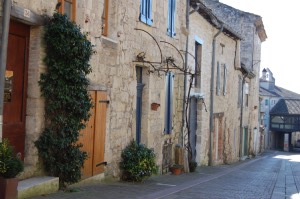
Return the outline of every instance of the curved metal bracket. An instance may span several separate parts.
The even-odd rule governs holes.
[[[156,39],[148,32],[142,29],[135,28],[134,30],[142,31],[146,33],[154,40],[157,45],[159,49],[160,53],[161,57],[160,55],[161,59],[160,63],[162,63],[162,51]]]

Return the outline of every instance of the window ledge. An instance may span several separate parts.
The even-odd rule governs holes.
[[[110,47],[114,49],[117,49],[118,45],[118,42],[114,40],[104,36],[101,37],[101,43],[104,45],[108,45],[106,46]]]

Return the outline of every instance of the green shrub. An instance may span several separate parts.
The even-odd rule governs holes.
[[[39,84],[42,92],[42,96],[45,98],[46,126],[40,137],[35,143],[38,150],[39,154],[43,161],[46,172],[51,175],[59,177],[61,187],[63,187],[68,183],[73,183],[79,181],[81,177],[81,169],[87,156],[86,152],[80,150],[81,146],[78,142],[80,129],[86,128],[84,124],[89,118],[89,111],[92,106],[91,98],[87,90],[89,82],[86,76],[92,71],[89,62],[92,52],[92,45],[87,39],[85,34],[82,34],[78,26],[68,20],[67,16],[58,13],[54,13],[53,17],[49,19],[45,29],[44,39],[46,54],[44,61],[47,67],[46,73],[41,74]]]
[[[121,169],[123,172],[123,179],[129,181],[140,182],[144,180],[146,178],[157,172],[157,167],[155,161],[155,157],[156,157],[154,152],[152,149],[148,149],[145,145],[141,144],[137,144],[135,141],[131,141],[129,145],[122,151],[121,158],[122,156],[122,161],[120,164]]]
[[[18,174],[24,170],[23,162],[16,156],[14,155],[13,148],[9,143],[10,142],[6,139],[2,140],[4,141],[0,141],[0,176],[4,177],[5,178],[13,178],[17,176]]]

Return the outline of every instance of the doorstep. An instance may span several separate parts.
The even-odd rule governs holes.
[[[59,178],[57,177],[41,176],[39,177],[35,177],[19,181],[18,186],[18,199],[28,198],[31,197],[36,196],[53,193],[58,191],[59,187]]]

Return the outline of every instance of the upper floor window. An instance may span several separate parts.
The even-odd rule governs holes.
[[[219,96],[221,94],[221,90],[222,90],[224,97],[227,93],[227,68],[226,64],[220,64],[218,61],[217,64],[217,84],[216,86],[218,87],[216,89],[217,93],[215,93]]]
[[[168,26],[167,31],[169,36],[174,37],[176,35],[175,30],[175,16],[176,6],[175,8],[176,4],[176,0],[169,0],[168,7]]]
[[[196,73],[195,78],[195,88],[200,88],[201,86],[201,67],[202,51],[202,45],[197,42],[195,42],[195,75]]]
[[[269,100],[267,99],[265,99],[265,105],[268,106],[269,104]]]
[[[271,100],[271,104],[272,106],[276,104],[276,100]]]
[[[149,25],[150,27],[153,23],[152,14],[152,0],[140,0],[140,21],[141,21]]]
[[[61,13],[67,15],[67,16],[70,20],[75,21],[76,19],[76,0],[58,0],[59,3],[61,3],[61,5],[59,9],[59,13]]]
[[[107,36],[108,34],[108,16],[109,4],[109,0],[105,0],[104,3],[103,7],[102,20],[102,35]]]

